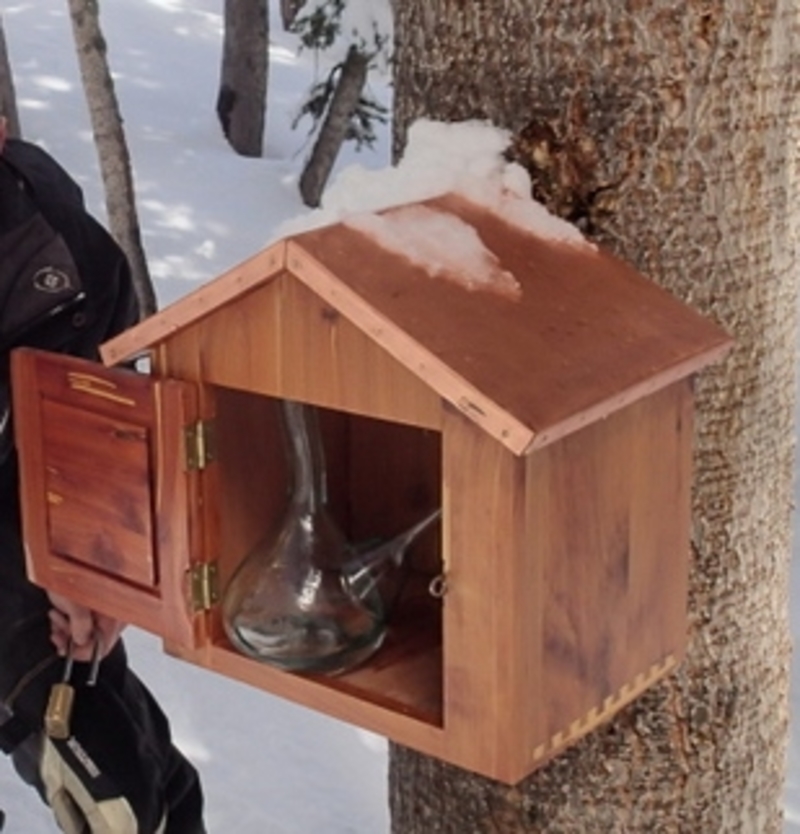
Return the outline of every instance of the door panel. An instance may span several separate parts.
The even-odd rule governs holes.
[[[44,398],[42,402],[43,418],[42,422],[45,465],[45,488],[49,538],[53,552],[146,587],[157,587],[150,487],[152,480],[149,451],[151,442],[150,433],[145,426],[91,413]]]
[[[195,647],[203,632],[189,597],[189,566],[204,561],[201,514],[197,511],[200,482],[198,474],[185,471],[183,447],[184,427],[197,418],[197,386],[178,380],[158,380],[131,371],[105,368],[94,362],[23,348],[13,353],[12,372],[15,436],[19,455],[23,527],[28,573],[34,582],[97,611],[151,631],[180,646]]]

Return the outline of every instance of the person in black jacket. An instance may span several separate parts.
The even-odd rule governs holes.
[[[81,190],[51,156],[32,144],[6,138],[4,120],[0,116],[0,747],[11,755],[17,772],[49,803],[62,830],[83,834],[203,834],[202,793],[197,772],[172,743],[168,721],[148,690],[129,668],[120,634],[122,625],[32,585],[25,574],[9,386],[9,352],[23,344],[96,360],[101,343],[137,321],[138,310],[125,257],[103,227],[85,212]],[[68,739],[50,739],[43,731],[43,718],[51,686],[62,678],[68,641],[74,658],[72,682],[78,692]],[[95,646],[102,656],[95,686],[84,686]]]

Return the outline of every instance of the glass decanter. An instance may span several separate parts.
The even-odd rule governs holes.
[[[343,567],[355,561],[357,555],[328,511],[324,455],[314,407],[284,399],[280,405],[293,484],[290,500],[277,536],[262,540],[245,558],[232,577],[223,597],[223,624],[232,643],[245,654],[289,671],[339,673],[360,664],[382,644],[386,629],[383,603],[377,585],[361,586],[362,593],[355,593],[345,577]]]

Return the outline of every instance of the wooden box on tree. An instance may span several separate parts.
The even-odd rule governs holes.
[[[614,713],[678,664],[687,640],[693,374],[725,353],[731,342],[723,331],[610,255],[581,240],[561,240],[531,228],[511,212],[448,195],[289,236],[103,346],[102,365],[22,348],[13,357],[13,384],[28,569],[34,582],[162,636],[168,652],[482,774],[513,784]],[[281,515],[287,474],[277,436],[275,403],[284,398],[318,406],[325,439],[332,507],[351,541],[394,533],[441,505],[440,531],[421,540],[411,557],[411,578],[394,611],[387,641],[366,663],[341,675],[291,674],[236,652],[222,627],[219,597],[242,558]],[[113,367],[146,355],[147,373]]]

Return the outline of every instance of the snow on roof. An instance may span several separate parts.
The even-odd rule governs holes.
[[[344,219],[344,224],[367,235],[383,248],[400,255],[424,269],[432,277],[442,277],[471,290],[490,290],[513,299],[521,296],[521,286],[513,274],[501,267],[498,256],[485,245],[474,227],[459,217],[429,206],[416,204],[401,207],[385,214],[362,213]]]
[[[510,133],[479,120],[445,123],[423,119],[415,122],[410,129],[405,154],[397,166],[372,171],[357,165],[347,167],[337,176],[323,195],[321,208],[282,224],[275,232],[278,238],[338,222],[353,215],[378,212],[391,207],[422,201],[454,191],[472,202],[486,207],[516,228],[544,238],[593,248],[575,226],[549,213],[544,206],[531,198],[531,184],[527,172],[518,164],[505,159],[504,154],[510,143]]]
[[[445,123],[422,119],[411,125],[406,152],[399,165],[375,171],[353,165],[343,170],[323,196],[322,207],[280,226],[276,234],[280,237],[340,222],[365,234],[386,249],[403,256],[432,276],[451,280],[468,289],[493,291],[513,300],[522,293],[517,278],[500,267],[497,254],[488,249],[473,226],[452,215],[416,204],[447,193],[456,193],[475,204],[485,207],[513,228],[550,240],[594,249],[577,228],[554,215],[531,197],[531,182],[524,168],[505,159],[504,153],[510,143],[510,133],[480,121]]]

